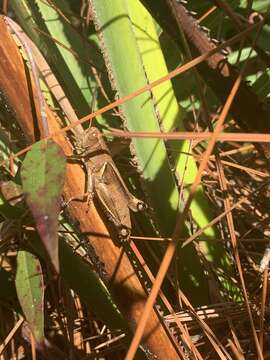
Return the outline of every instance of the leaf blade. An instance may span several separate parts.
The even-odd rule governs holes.
[[[17,268],[15,280],[15,284],[19,301],[26,319],[37,342],[39,343],[45,340],[44,329],[44,285],[40,262],[34,255],[26,251],[19,251],[17,257]]]
[[[44,142],[39,142],[33,145],[32,149],[27,154],[22,164],[21,174],[23,189],[26,196],[26,200],[34,218],[39,234],[54,267],[57,272],[59,272],[58,245],[58,217],[60,206],[60,201],[64,183],[65,166],[66,162],[65,156],[61,148],[51,140]]]

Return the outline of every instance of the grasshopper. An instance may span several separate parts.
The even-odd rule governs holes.
[[[130,193],[113,161],[111,154],[103,138],[101,133],[97,128],[92,126],[86,131],[81,140],[81,150],[79,154],[84,160],[87,176],[87,193],[88,201],[92,201],[96,197],[109,219],[116,227],[122,240],[127,239],[131,230],[130,209],[134,212],[140,211],[145,208],[145,204]]]

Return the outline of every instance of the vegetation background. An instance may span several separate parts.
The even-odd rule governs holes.
[[[270,126],[269,101],[269,2],[264,0],[197,1],[105,0],[2,0],[0,24],[0,257],[1,261],[0,274],[0,359],[164,359],[165,354],[168,359],[266,359],[270,357],[269,290],[269,140]],[[85,165],[78,163],[81,140],[89,126],[96,126],[103,134],[118,169],[128,189],[148,206],[144,211],[134,213],[125,208],[133,221],[129,241],[121,241],[118,230],[105,212],[97,196],[90,202],[77,200],[84,193],[86,181]]]

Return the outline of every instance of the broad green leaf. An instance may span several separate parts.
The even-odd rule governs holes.
[[[160,45],[158,36],[155,24],[150,14],[138,0],[128,0],[128,8],[141,57],[148,81],[152,82],[168,74],[168,70],[165,61]],[[172,131],[176,128],[184,131],[182,111],[175,96],[171,81],[167,81],[151,90],[153,96],[147,101],[155,101],[155,109],[162,125],[163,130],[167,132]],[[183,273],[183,267],[186,269],[182,284],[184,290],[194,298],[200,299],[200,302],[206,302],[209,295],[202,290],[206,289],[202,267],[192,243],[188,248],[182,250],[183,255],[181,272]],[[185,189],[194,181],[197,171],[195,160],[189,155],[185,155],[190,152],[190,143],[186,141],[167,142],[170,149],[172,162],[174,162],[175,172],[179,182],[183,182]],[[193,215],[193,219],[201,226],[205,226],[210,220],[207,212],[202,211],[200,204],[194,201],[191,210]],[[213,229],[208,229],[208,235],[214,236]],[[202,201],[206,202],[202,195]],[[183,78],[179,78],[180,83]],[[184,195],[188,195],[186,190]]]
[[[27,251],[19,251],[17,257],[17,265],[15,282],[18,299],[26,319],[37,342],[41,343],[44,339],[44,288],[43,277],[40,263],[36,257]]]
[[[33,215],[39,234],[48,253],[55,270],[59,272],[58,243],[58,217],[60,206],[60,201],[64,182],[65,166],[66,161],[65,156],[61,148],[51,140],[47,141],[42,141],[35,143],[24,159],[21,171],[23,190],[25,194],[27,203]]]
[[[120,98],[131,93],[148,84],[141,58],[133,31],[125,0],[106,1],[92,0],[94,20],[97,30],[99,30],[100,42],[109,74],[112,81],[112,85],[116,90]],[[171,235],[174,226],[179,202],[178,191],[173,175],[170,168],[165,145],[163,140],[157,139],[142,139],[134,138],[132,141],[131,150],[137,163],[138,170],[141,174],[143,180],[144,188],[147,193],[147,199],[155,214],[155,219],[159,230],[165,235]],[[121,105],[122,114],[126,121],[125,124],[130,131],[149,131],[160,132],[159,120],[155,111],[155,105],[153,101],[149,101],[151,98],[151,92],[146,92]]]
[[[153,20],[138,0],[130,1],[117,0],[112,3],[108,2],[101,3],[97,0],[93,0],[96,27],[101,31],[101,44],[113,85],[121,97],[138,89],[147,83],[158,79],[168,73]],[[159,227],[163,233],[172,233],[175,219],[174,214],[179,208],[178,190],[171,176],[166,150],[163,141],[158,140],[132,139],[132,151],[136,158],[148,194],[147,198],[153,207]],[[128,129],[138,131],[160,131],[159,122],[165,131],[170,131],[175,128],[184,130],[182,115],[170,81],[166,81],[152,90],[123,104],[122,109],[127,122]],[[202,268],[192,244],[186,249],[182,250],[183,255],[182,262],[188,279],[185,282],[190,293],[194,293],[192,297],[204,303],[208,297],[205,284]],[[197,171],[196,163],[192,157],[185,154],[191,152],[189,142],[174,142],[169,143],[175,163],[176,174],[180,184],[183,183],[184,195],[188,197],[188,190],[195,178]],[[206,259],[220,266],[227,268],[229,262],[224,249],[220,244],[215,244],[212,240],[216,235],[214,229],[209,227],[203,234],[212,242],[200,242],[200,247]],[[211,212],[201,186],[191,206],[192,217],[200,228],[208,224],[211,219]],[[178,79],[184,84],[183,78]],[[121,41],[118,40],[121,33]],[[182,200],[179,205],[183,206]]]

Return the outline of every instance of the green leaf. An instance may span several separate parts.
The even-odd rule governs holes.
[[[152,17],[139,0],[128,0],[128,8],[141,57],[147,78],[150,83],[168,74],[168,70],[165,61],[160,45],[156,27]],[[179,105],[175,96],[171,81],[167,81],[151,90],[152,96],[148,101],[155,100],[155,109],[160,118],[163,130],[167,132],[172,131],[176,128],[180,130],[184,130],[182,110]],[[202,266],[194,248],[194,244],[190,244],[189,249],[182,249],[182,266],[181,271],[185,273],[182,283],[186,293],[192,294],[192,298],[200,299],[200,302],[207,302],[208,296]],[[197,167],[195,161],[192,156],[185,154],[190,152],[190,141],[175,141],[169,143],[171,154],[171,161],[174,162],[175,172],[179,183],[183,183],[185,189],[194,181],[197,171]],[[194,220],[202,227],[206,225],[210,220],[207,211],[203,212],[198,204],[194,201],[191,208]],[[188,195],[186,190],[184,193],[186,199]],[[208,231],[213,238],[213,231]],[[202,196],[202,200],[206,201]]]
[[[36,257],[27,251],[19,251],[17,257],[17,266],[15,282],[18,299],[26,319],[37,342],[40,342],[44,340],[44,286],[41,265]]]
[[[39,234],[48,253],[55,270],[59,273],[58,242],[58,217],[60,206],[60,201],[64,182],[65,166],[66,161],[65,156],[61,148],[51,140],[45,142],[41,141],[34,144],[32,148],[27,154],[23,162],[21,173],[22,183],[27,203],[33,215]]]
[[[112,84],[120,98],[127,95],[148,84],[143,65],[128,13],[126,1],[120,0],[108,1],[92,0],[93,12],[96,29],[99,30],[100,42]],[[165,145],[163,140],[157,139],[142,139],[134,138],[132,141],[131,150],[138,165],[138,170],[141,174],[144,186],[147,193],[147,199],[154,211],[156,223],[159,230],[165,235],[171,236],[172,229],[175,224],[176,212],[179,203],[178,190],[170,168]],[[160,130],[158,117],[155,111],[155,105],[151,98],[151,92],[146,92],[121,105],[123,117],[127,120],[125,124],[130,131],[152,132],[159,132]]]

